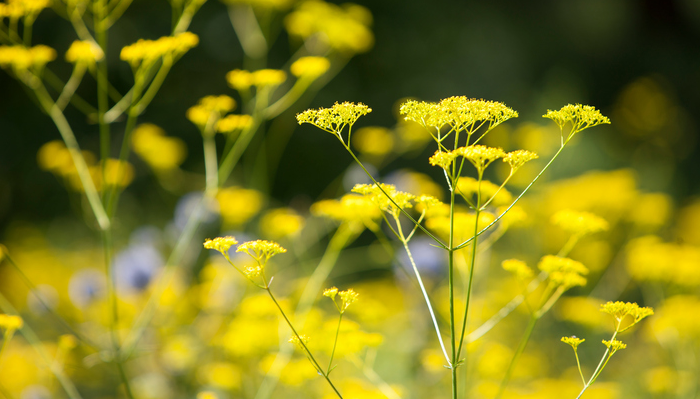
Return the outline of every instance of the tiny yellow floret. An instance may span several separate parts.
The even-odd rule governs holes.
[[[14,331],[18,330],[22,328],[24,324],[23,319],[19,316],[16,315],[0,314],[0,327],[5,329],[7,331]]]
[[[292,64],[289,71],[295,76],[300,78],[315,79],[324,74],[330,67],[330,62],[326,57],[310,56],[305,57],[301,57]]]

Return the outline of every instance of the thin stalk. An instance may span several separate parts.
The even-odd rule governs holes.
[[[576,399],[579,399],[583,394],[595,381],[611,357],[610,352],[611,348],[609,346],[606,350],[597,367],[589,380],[578,395]],[[612,342],[617,337],[618,331],[616,330],[612,337],[610,341]]]
[[[449,293],[450,324],[452,359],[451,373],[452,389],[452,399],[457,399],[458,395],[457,378],[457,368],[455,365],[458,361],[456,349],[455,311],[454,306],[454,255],[455,249],[453,248],[454,236],[454,216],[455,192],[454,188],[457,182],[453,182],[453,189],[450,193],[450,213],[449,220],[450,220],[448,248]],[[454,164],[453,166],[453,173],[454,171]]]
[[[269,286],[263,288],[268,292],[268,293],[290,328],[311,361],[314,366],[324,378],[328,383],[340,399],[342,399],[342,396],[330,379],[327,373],[325,373],[308,348],[290,321],[270,290]]]
[[[97,62],[97,89],[98,111],[98,120],[100,136],[100,158],[105,161],[110,158],[110,143],[111,137],[109,124],[105,120],[105,114],[109,108],[109,101],[108,88],[109,84],[108,77],[108,50],[107,45],[108,35],[105,26],[107,7],[105,0],[96,0],[93,8],[95,36],[97,43],[103,51],[104,57],[102,60]],[[103,181],[107,181],[106,176],[106,162],[103,162],[102,169]],[[105,190],[103,194],[106,203],[109,190]]]
[[[559,149],[545,166],[539,173],[521,193],[511,204],[507,209],[494,219],[495,220],[478,232],[477,236],[482,234],[495,224],[514,206],[534,184],[542,175],[549,167],[558,156],[564,148],[562,145]],[[468,243],[472,241],[475,237],[473,237],[466,240],[453,249],[458,250],[464,248]]]
[[[204,142],[203,144],[204,150],[205,172],[206,177],[205,190],[205,195],[214,196],[219,187],[218,176],[216,145],[213,134],[208,134],[203,137]]]
[[[88,347],[92,349],[97,349],[98,346],[81,333],[76,330],[50,306],[46,303],[42,297],[37,291],[36,287],[21,269],[7,250],[3,250],[4,246],[0,245],[0,251],[2,251],[6,260],[12,265],[26,285],[39,301],[60,324],[70,333],[76,337]]]
[[[80,84],[84,75],[86,69],[86,65],[82,62],[78,62],[75,66],[71,75],[69,79],[66,83],[61,93],[56,101],[56,105],[62,112],[68,104],[69,103],[77,88]]]
[[[332,366],[334,355],[336,348],[341,324],[343,315],[342,311],[339,315],[339,319],[336,331],[334,343],[327,370],[325,375],[329,375],[332,370],[331,368]]]
[[[476,236],[478,229],[478,223],[481,211],[479,207],[480,199],[480,192],[478,195],[476,211],[475,215],[476,217],[474,232],[475,236],[474,237],[470,262],[470,266],[469,277],[466,295],[466,301],[464,315],[457,353],[457,357],[461,357],[461,352],[467,327],[468,312],[474,276],[474,270],[476,265],[477,243],[478,240]]]
[[[348,358],[357,368],[362,370],[363,374],[389,399],[402,399],[391,386],[385,381],[368,365],[364,362],[356,355],[352,353]]]
[[[42,106],[52,119],[59,131],[75,165],[77,172],[89,203],[101,230],[105,230],[109,228],[110,224],[110,220],[100,199],[100,197],[96,189],[88,168],[77,141],[69,124],[59,107],[54,103],[43,84],[39,84],[34,90],[39,101]]]
[[[363,170],[367,175],[373,182],[392,203],[395,206],[415,225],[416,225],[425,233],[437,243],[440,247],[444,249],[448,249],[448,247],[439,239],[431,233],[424,227],[419,223],[406,211],[402,208],[398,206],[391,196],[390,197],[381,186],[371,174],[364,166],[356,156],[349,146],[350,145],[344,146],[350,154],[357,163]]]
[[[295,321],[302,329],[305,323],[309,312],[323,283],[328,277],[336,263],[341,251],[359,235],[362,230],[353,229],[350,225],[343,223],[336,231],[332,237],[318,265],[314,270],[309,279],[301,295],[295,311]],[[289,347],[284,347],[276,357],[274,363],[266,375],[264,380],[256,394],[255,399],[260,399],[269,398],[279,379],[279,376],[283,369],[288,363],[292,353],[293,348]]]
[[[426,290],[423,283],[421,276],[418,270],[411,252],[409,248],[407,240],[402,240],[405,249],[419,285],[426,304],[428,308],[433,324],[440,346],[447,362],[450,367],[452,367],[452,363],[445,347],[435,314],[430,300]]]
[[[49,356],[44,349],[43,343],[41,341],[34,331],[25,323],[23,327],[19,331],[25,338],[44,362],[48,368],[56,377],[62,387],[70,399],[81,399],[81,396],[72,382],[65,374],[60,367],[55,367]],[[6,314],[17,314],[16,310],[2,293],[0,291],[0,309]]]
[[[528,342],[532,332],[538,319],[538,318],[534,313],[531,317],[527,327],[518,347],[509,365],[505,375],[500,385],[499,390],[495,398],[497,399],[501,398],[510,380],[515,366],[520,356],[523,352]]]

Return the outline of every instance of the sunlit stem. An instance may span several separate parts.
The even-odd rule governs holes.
[[[110,222],[90,174],[87,164],[80,150],[78,143],[72,130],[61,109],[54,103],[43,84],[40,83],[33,88],[42,107],[49,115],[58,129],[71,156],[86,196],[99,226],[101,230],[105,230],[109,228]]]
[[[418,269],[416,265],[408,244],[408,239],[401,237],[401,240],[410,262],[419,285],[426,304],[428,308],[439,343],[445,358],[447,362],[448,366],[452,367],[452,363],[445,347],[440,330],[432,305]]]
[[[495,398],[497,399],[501,398],[510,380],[515,366],[520,356],[524,350],[530,337],[533,330],[538,319],[534,313],[530,318],[528,325],[517,349],[508,367],[505,375],[500,385],[499,390]]]
[[[328,366],[326,373],[326,375],[329,375],[332,370],[332,366],[335,352],[337,344],[339,333],[343,315],[343,312],[340,312],[339,315],[338,323],[335,336],[333,347],[330,358]]]
[[[71,75],[69,79],[66,83],[61,93],[56,101],[56,105],[62,112],[68,104],[69,103],[77,88],[80,84],[86,70],[86,65],[82,62],[78,62],[75,66]]]
[[[575,356],[577,363],[578,370],[582,380],[584,387],[586,384],[585,377],[584,377],[580,362],[580,359],[577,350],[577,348],[574,348]]]
[[[564,148],[562,145],[559,149],[545,166],[539,173],[528,185],[521,193],[511,204],[508,208],[497,217],[488,225],[486,227],[479,231],[477,235],[466,240],[457,246],[454,250],[458,250],[463,248],[477,236],[481,235],[500,220],[524,195],[534,184],[542,175],[549,167],[558,156]]]
[[[309,359],[313,365],[324,378],[328,383],[340,399],[342,399],[342,396],[338,390],[329,378],[328,373],[324,372],[323,370],[310,351],[300,336],[275,298],[270,289],[269,286],[264,288],[267,292],[272,300],[275,304],[279,311],[297,339],[300,345],[305,352]]]
[[[607,348],[597,367],[593,373],[590,379],[584,386],[576,398],[579,399],[589,387],[593,384],[604,368],[612,355],[611,352],[612,345]],[[619,323],[618,328],[613,334],[610,341],[612,343],[615,339],[619,331]]]
[[[357,163],[363,170],[372,181],[379,189],[389,200],[396,208],[400,210],[402,214],[409,218],[414,225],[416,225],[439,245],[441,248],[446,249],[448,248],[442,241],[435,236],[419,223],[406,211],[397,204],[391,197],[382,187],[365,167],[350,148],[347,145],[346,148],[350,154]]]

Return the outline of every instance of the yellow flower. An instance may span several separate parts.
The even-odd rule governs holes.
[[[511,167],[511,173],[515,172],[519,168],[526,163],[532,160],[539,158],[538,154],[525,150],[517,150],[508,153],[503,158],[503,162],[508,163]]]
[[[222,0],[223,3],[228,4],[240,4],[249,5],[257,9],[268,10],[277,10],[281,11],[285,10],[289,8],[293,2],[293,0]]]
[[[343,143],[347,145],[341,135],[342,130],[347,126],[352,127],[359,117],[370,113],[372,109],[361,103],[354,103],[348,102],[336,103],[330,108],[309,109],[295,116],[299,124],[308,123],[337,136]]]
[[[323,293],[323,296],[331,298],[333,300],[335,300],[335,298],[338,292],[338,288],[336,287],[330,287],[332,288],[325,289]]]
[[[255,190],[236,187],[227,187],[219,190],[216,197],[219,203],[220,213],[225,225],[230,226],[239,226],[245,223],[258,213],[262,207],[264,200],[263,194]]]
[[[457,189],[459,193],[470,199],[478,194],[480,189],[481,197],[481,204],[483,204],[490,200],[492,205],[499,206],[510,204],[513,198],[509,191],[487,180],[481,180],[481,182],[471,177],[460,177],[457,184]]]
[[[470,161],[481,174],[487,166],[497,159],[505,157],[506,153],[500,148],[496,148],[479,145],[475,145],[471,146],[458,148],[454,152]]]
[[[330,62],[326,57],[310,56],[302,57],[297,60],[291,65],[290,70],[291,73],[298,78],[315,79],[324,74],[330,67]]]
[[[149,67],[159,60],[165,57],[171,57],[176,58],[181,56],[199,43],[198,36],[190,32],[184,32],[174,36],[165,36],[155,40],[151,40],[139,39],[136,43],[123,47],[120,53],[120,59],[131,64],[132,68],[143,67]]]
[[[189,108],[186,115],[189,120],[199,127],[199,128],[203,133],[206,127],[211,123],[217,123],[222,116],[236,108],[236,103],[234,99],[226,95],[214,96],[212,95],[201,98],[195,106]]]
[[[244,252],[248,254],[260,264],[265,265],[271,257],[278,254],[287,252],[287,250],[279,245],[280,244],[271,241],[263,240],[257,240],[245,242],[239,245],[236,252]]]
[[[652,307],[640,307],[635,303],[616,301],[618,302],[608,302],[602,305],[601,306],[601,311],[611,315],[619,324],[627,316],[632,317],[632,324],[624,329],[626,329],[639,322],[644,318],[654,314]]]
[[[364,127],[357,130],[353,135],[353,145],[362,153],[372,156],[381,157],[391,152],[395,143],[394,137],[389,129],[381,127]]]
[[[445,114],[449,124],[457,131],[465,131],[471,136],[481,124],[479,122],[488,123],[489,130],[509,119],[518,117],[518,113],[501,102],[488,101],[473,99],[463,96],[455,96],[441,100],[439,105]]]
[[[263,69],[252,72],[251,76],[253,85],[254,85],[258,88],[265,87],[271,87],[278,86],[286,80],[286,74],[283,70],[269,69]]]
[[[404,209],[412,207],[411,201],[416,197],[414,195],[396,190],[394,185],[380,183],[380,187],[375,184],[356,184],[352,190],[352,191],[366,196],[383,211],[392,214],[395,218],[401,213],[401,209]]]
[[[185,158],[187,153],[187,148],[184,142],[178,138],[166,136],[165,131],[161,128],[153,124],[146,123],[137,126],[132,133],[131,143],[135,153],[139,155],[150,167],[158,171],[161,171],[174,169],[181,165]]]
[[[449,123],[449,115],[447,115],[439,104],[435,103],[412,100],[407,100],[401,104],[399,111],[400,115],[404,115],[405,120],[415,122],[432,132],[429,128],[436,129],[436,132]],[[437,140],[437,137],[433,137]]]
[[[376,223],[372,222],[381,217],[381,212],[373,202],[368,197],[352,194],[347,194],[339,200],[324,200],[314,203],[311,208],[312,215],[327,217],[342,222],[360,222],[367,226],[372,226]]]
[[[66,61],[73,63],[82,63],[91,66],[95,65],[96,61],[100,61],[104,58],[104,54],[101,48],[95,43],[88,41],[74,41],[68,50],[65,55]]]
[[[532,278],[533,274],[534,274],[531,268],[523,261],[515,259],[509,259],[502,262],[503,269],[513,274],[520,280],[526,280]]]
[[[230,134],[247,129],[253,124],[253,120],[252,116],[248,115],[242,115],[230,114],[219,120],[216,125],[216,130],[221,133],[225,133]]]
[[[14,315],[0,314],[0,327],[4,328],[7,331],[14,331],[18,330],[22,328],[24,324],[23,319],[19,316]]]
[[[559,127],[562,132],[562,143],[565,144],[577,133],[588,128],[603,124],[610,124],[610,120],[592,106],[577,104],[575,105],[569,104],[556,111],[548,110],[543,117],[553,120]],[[566,138],[563,135],[563,127],[570,123],[572,127]]]
[[[374,37],[369,27],[372,21],[371,13],[364,7],[354,4],[345,4],[341,7],[337,5],[318,0],[308,0],[299,3],[295,10],[286,16],[284,22],[286,28],[290,35],[304,40],[313,36],[326,46],[338,51],[350,54],[366,52],[371,48],[374,42]]]
[[[204,248],[217,250],[218,251],[226,256],[231,246],[238,244],[238,241],[232,236],[224,236],[222,237],[218,237],[214,239],[209,239],[205,240],[204,244]]]
[[[226,80],[230,87],[234,89],[239,91],[243,91],[249,89],[253,84],[253,78],[251,73],[246,70],[242,70],[236,69],[231,71],[226,74]]]
[[[549,283],[555,286],[562,287],[566,290],[575,286],[584,286],[588,281],[582,276],[588,274],[588,269],[581,263],[571,259],[551,255],[547,255],[542,258],[538,264],[538,268],[543,271],[548,273]]]
[[[617,351],[621,349],[624,349],[628,346],[620,341],[612,339],[614,340],[610,341],[603,340],[602,343],[611,350],[611,352],[609,356],[611,356]]]
[[[585,341],[585,339],[581,339],[574,336],[570,336],[572,337],[563,337],[561,338],[561,342],[563,342],[569,345],[576,351],[578,346],[583,342]]]
[[[269,211],[261,218],[260,225],[261,232],[266,236],[275,239],[280,239],[295,235],[301,230],[304,225],[304,218],[298,214],[291,208],[280,208]]]
[[[28,48],[19,45],[15,46],[0,46],[0,67],[11,67],[18,72],[32,68],[37,72],[41,71],[46,64],[56,58],[56,53],[54,49],[44,45],[39,45]]]
[[[552,223],[573,234],[577,234],[581,235],[609,230],[609,227],[607,221],[591,213],[585,212],[579,212],[567,209],[556,212],[551,218]]]
[[[451,152],[453,151],[448,152],[437,150],[434,155],[429,158],[429,163],[433,166],[438,166],[444,169],[449,171],[449,167],[451,166],[458,154],[457,152]]]

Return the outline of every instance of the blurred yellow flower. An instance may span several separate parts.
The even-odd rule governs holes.
[[[267,212],[263,215],[260,221],[260,230],[263,236],[269,237],[276,240],[296,235],[303,228],[305,221],[303,217],[290,208],[278,208]]]
[[[88,41],[74,41],[65,54],[66,61],[77,64],[80,63],[90,66],[94,66],[96,62],[101,60],[104,58],[104,54],[101,48],[96,43]]]
[[[289,71],[295,76],[299,78],[315,79],[322,75],[330,68],[331,64],[326,57],[308,56],[306,57],[301,57],[292,64]]]
[[[246,189],[237,187],[221,188],[216,197],[219,203],[221,216],[225,225],[234,227],[239,226],[245,223],[258,213],[262,207],[264,199],[263,194],[258,191],[251,189]]]
[[[157,171],[165,171],[174,169],[181,165],[187,154],[187,148],[185,143],[181,139],[167,136],[164,130],[153,124],[145,123],[137,126],[132,133],[131,144],[134,151],[139,156],[152,168]]]
[[[389,129],[381,127],[364,127],[353,133],[353,144],[359,152],[370,156],[381,157],[391,152],[394,147],[394,137]]]

